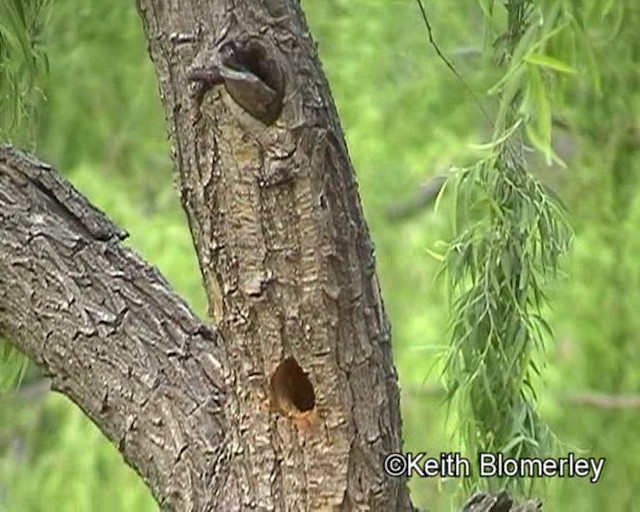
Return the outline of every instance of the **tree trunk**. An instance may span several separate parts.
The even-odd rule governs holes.
[[[398,384],[392,358],[388,326],[375,273],[373,252],[337,114],[299,6],[295,0],[232,1],[178,0],[138,0],[166,111],[180,191],[198,255],[216,333],[204,326],[152,268],[119,244],[122,234],[49,168],[5,147],[0,154],[0,329],[50,374],[54,387],[71,397],[121,450],[126,460],[141,474],[164,510],[412,510],[405,480],[384,475],[383,456],[401,450]]]
[[[139,5],[169,124],[182,197],[196,247],[210,305],[210,313],[222,334],[234,380],[227,411],[232,422],[231,443],[239,447],[222,490],[209,489],[217,505],[279,509],[348,510],[365,506],[375,510],[402,510],[410,507],[404,480],[386,478],[382,470],[383,455],[401,448],[398,386],[391,355],[388,325],[379,294],[370,239],[363,218],[354,176],[333,102],[297,0],[246,1],[140,0]],[[315,392],[320,427],[303,440],[289,422],[263,405],[269,398],[269,380],[280,363],[291,355],[307,373]]]

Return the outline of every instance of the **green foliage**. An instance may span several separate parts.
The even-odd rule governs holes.
[[[560,256],[566,252],[569,235],[560,207],[537,180],[525,169],[523,159],[508,139],[492,148],[493,154],[472,167],[456,172],[454,184],[456,203],[456,236],[448,247],[443,266],[451,289],[452,343],[446,366],[449,395],[460,400],[460,420],[467,446],[471,453],[500,452],[511,457],[538,457],[550,454],[548,429],[541,423],[533,405],[536,396],[533,385],[532,374],[540,374],[534,352],[543,348],[544,337],[552,332],[542,313],[544,297],[542,285],[557,273]],[[519,479],[507,479],[506,484],[523,484]],[[470,479],[465,484],[483,485]],[[505,482],[498,480],[495,487],[503,487]]]
[[[454,215],[454,238],[447,248],[443,266],[451,293],[452,341],[445,368],[449,398],[458,401],[458,419],[467,450],[474,455],[483,452],[502,453],[508,457],[544,457],[552,454],[550,433],[535,410],[534,375],[539,375],[540,357],[536,358],[536,351],[543,351],[545,336],[551,336],[551,329],[543,316],[544,295],[543,285],[557,274],[561,256],[566,253],[570,236],[561,203],[527,169],[521,130],[524,125],[530,138],[548,158],[551,154],[551,106],[538,67],[565,68],[556,59],[536,52],[558,29],[543,30],[545,18],[531,1],[513,0],[505,2],[505,29],[492,43],[498,64],[507,66],[504,75],[492,89],[500,96],[492,141],[487,147],[489,155],[476,164],[453,173]],[[498,478],[484,482],[477,477],[464,480],[465,487],[496,488],[532,485],[534,480],[522,478]],[[495,14],[492,7],[482,3],[489,31],[493,30]],[[536,116],[526,115],[530,111],[537,112]]]
[[[41,99],[40,82],[48,67],[48,61],[43,44],[42,33],[50,0],[0,0],[0,139],[11,138],[25,143],[25,130],[36,125],[29,124]]]
[[[36,134],[40,153],[62,170],[73,169],[88,162],[96,163],[110,176],[126,176],[131,189],[137,190],[150,211],[154,209],[159,195],[164,197],[171,182],[171,169],[164,117],[152,64],[148,56],[141,23],[132,2],[57,0],[45,32],[51,64],[49,72],[41,84],[47,101],[41,112]]]
[[[0,338],[0,393],[4,392],[19,384],[27,367],[27,359],[10,345],[9,341]]]
[[[110,512],[114,510],[143,512],[157,510],[157,506],[150,498],[142,482],[123,462],[116,448],[105,442],[101,433],[90,423],[79,409],[72,406],[63,396],[51,396],[44,407],[38,404],[22,418],[29,420],[11,423],[10,428],[3,428],[0,438],[0,448],[7,448],[7,456],[0,458],[0,510],[46,512],[53,510],[57,512],[74,511]],[[26,407],[17,398],[0,402],[0,406]]]

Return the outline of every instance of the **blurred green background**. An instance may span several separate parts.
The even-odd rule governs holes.
[[[640,156],[640,8],[634,0],[557,1],[572,6],[587,28],[582,36],[571,35],[558,42],[573,68],[549,97],[555,117],[553,145],[568,166],[548,165],[532,152],[531,170],[560,195],[569,207],[576,237],[562,276],[549,291],[548,319],[557,336],[548,344],[544,383],[538,391],[541,413],[568,450],[607,459],[602,480],[595,485],[579,479],[554,479],[536,490],[547,510],[636,511],[640,498],[640,441],[635,433],[639,423],[640,345],[639,341],[640,223]],[[439,263],[427,253],[438,241],[452,237],[446,194],[437,212],[429,204],[400,219],[389,212],[411,202],[428,179],[452,166],[467,165],[475,156],[469,145],[488,141],[490,129],[471,94],[436,55],[413,0],[307,0],[302,2],[339,110],[376,251],[383,296],[392,323],[395,358],[401,382],[405,450],[439,453],[461,448],[453,432],[455,417],[447,418],[438,370],[448,335],[448,314],[443,284],[435,278]],[[132,235],[128,242],[157,267],[201,315],[205,313],[205,300],[186,221],[177,201],[162,110],[140,23],[132,2],[109,0],[55,0],[42,35],[51,68],[38,84],[44,99],[30,123],[14,133],[14,141],[29,141],[31,150],[66,173],[74,185]],[[64,397],[47,393],[35,369],[29,369],[20,390],[0,395],[0,512],[134,511],[158,510],[142,483],[82,413]],[[437,43],[491,113],[496,99],[484,94],[501,76],[489,57],[481,7],[493,2],[436,0],[427,5]],[[458,481],[413,479],[411,486],[414,504],[435,511],[453,510]]]

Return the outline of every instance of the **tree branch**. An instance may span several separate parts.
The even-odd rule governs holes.
[[[225,441],[227,424],[224,410],[227,396],[225,378],[227,364],[217,334],[204,325],[172,290],[161,274],[120,242],[126,235],[97,210],[52,168],[8,146],[0,146],[0,335],[7,337],[51,377],[52,388],[67,395],[91,418],[146,481],[159,503],[168,510],[188,510],[200,497],[195,482],[204,478],[212,484],[227,473],[223,467],[230,448]]]
[[[446,181],[447,176],[439,174],[432,177],[421,185],[413,195],[387,205],[386,210],[386,215],[390,220],[395,221],[403,220],[416,214],[432,204],[435,200]]]
[[[628,409],[640,407],[640,395],[612,395],[593,393],[586,393],[582,394],[564,395],[559,399],[562,403],[579,406],[587,406],[602,409]]]

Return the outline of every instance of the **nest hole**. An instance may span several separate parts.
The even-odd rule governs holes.
[[[307,374],[301,367],[293,356],[289,356],[280,363],[272,375],[270,381],[272,396],[272,400],[276,408],[285,414],[292,415],[298,414],[313,410],[315,407],[315,392],[312,384]]]

